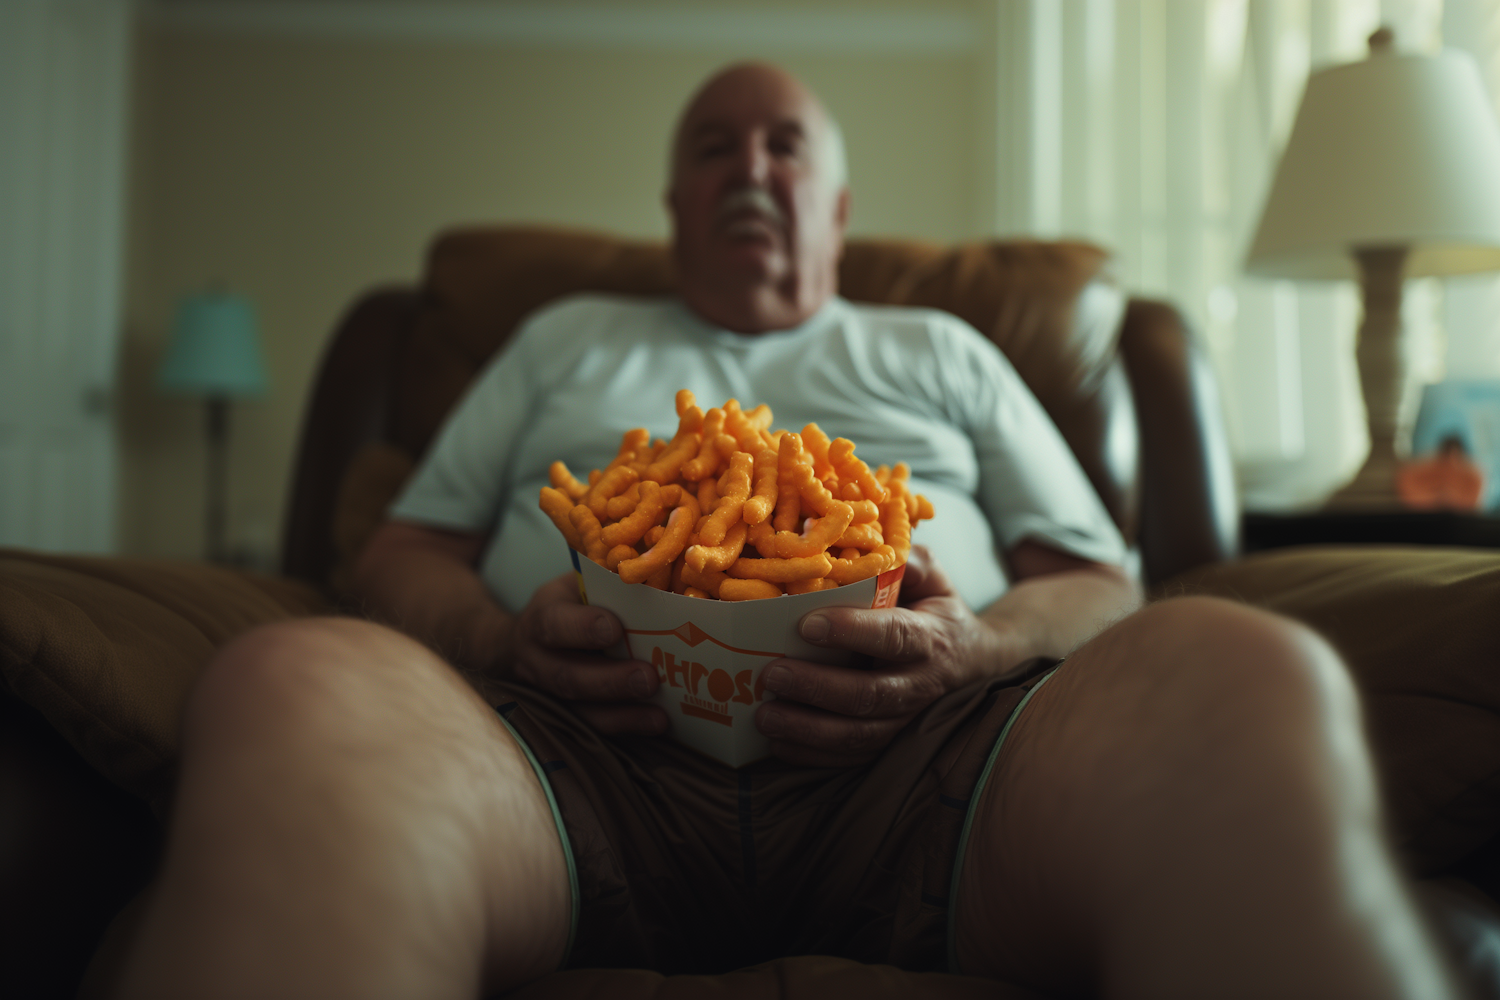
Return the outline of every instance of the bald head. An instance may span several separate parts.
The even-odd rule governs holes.
[[[680,291],[687,304],[712,324],[750,334],[796,326],[816,312],[834,293],[848,207],[842,138],[837,127],[816,97],[791,74],[768,64],[744,62],[717,73],[701,86],[683,113],[674,136],[671,177],[666,199],[674,222],[674,249]]]
[[[806,103],[816,128],[815,140],[823,179],[836,190],[847,185],[847,162],[842,132],[837,122],[827,111],[820,100],[795,77],[773,64],[746,61],[726,67],[707,79],[692,96],[679,119],[673,135],[670,165],[671,183],[675,183],[685,134],[694,116],[705,102],[712,108],[726,90],[734,97],[743,89],[757,89],[773,82]]]

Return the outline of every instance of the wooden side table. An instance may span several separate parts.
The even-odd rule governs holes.
[[[1500,548],[1500,517],[1447,511],[1438,512],[1393,511],[1389,512],[1319,512],[1300,514],[1245,513],[1242,518],[1242,546],[1245,553],[1294,545],[1360,543],[1487,547]]]

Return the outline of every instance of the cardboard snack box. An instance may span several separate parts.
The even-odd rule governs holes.
[[[673,738],[735,768],[769,756],[769,740],[756,729],[753,715],[761,701],[774,697],[762,687],[762,671],[768,663],[783,656],[829,663],[847,661],[847,653],[810,646],[797,633],[798,622],[809,612],[824,607],[882,608],[895,606],[905,565],[862,581],[818,593],[736,602],[687,597],[640,584],[626,584],[616,575],[573,550],[571,554],[584,603],[609,609],[618,616],[626,631],[625,640],[609,652],[615,657],[640,659],[655,665],[662,684],[654,700],[668,711]]]

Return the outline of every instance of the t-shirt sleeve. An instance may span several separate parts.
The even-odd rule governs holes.
[[[961,361],[948,367],[946,377],[955,387],[955,395],[965,403],[963,418],[973,442],[980,473],[978,501],[1002,549],[1010,549],[1026,539],[1035,540],[1090,561],[1120,565],[1126,561],[1126,547],[1119,532],[1061,433],[1003,353],[971,328],[957,322],[951,332],[959,348],[943,355]]]
[[[511,457],[528,414],[533,410],[537,390],[534,368],[528,361],[530,339],[524,330],[478,374],[443,426],[415,473],[389,511],[390,518],[467,532],[488,533],[510,492],[509,473]]]

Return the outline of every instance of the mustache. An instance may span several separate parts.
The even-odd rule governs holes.
[[[723,223],[736,215],[748,210],[765,217],[779,227],[785,224],[785,216],[779,206],[764,188],[753,186],[736,189],[725,197],[716,210],[716,221]]]

